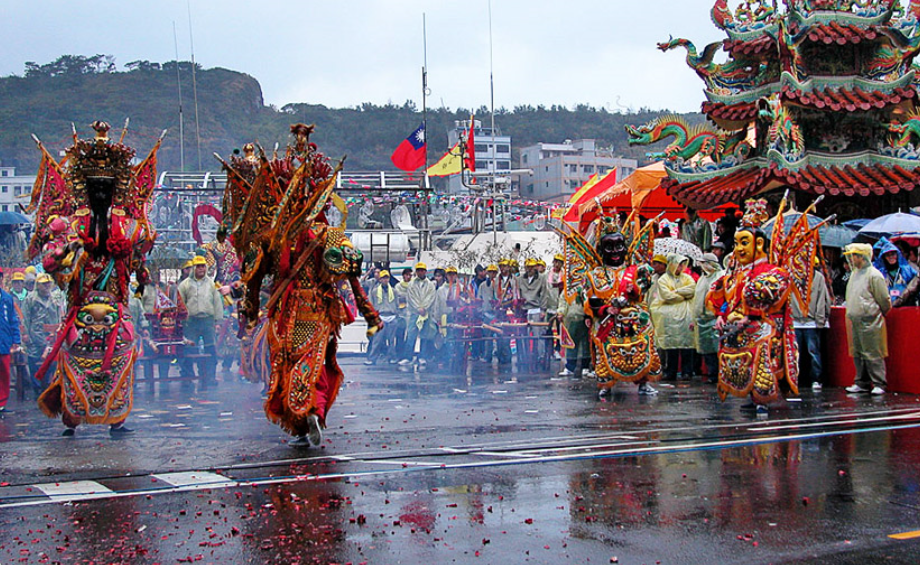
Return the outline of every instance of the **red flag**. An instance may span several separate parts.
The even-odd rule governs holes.
[[[471,114],[470,119],[470,127],[467,140],[467,150],[464,162],[467,169],[472,172],[475,172],[476,168],[475,163],[474,124],[473,116]]]
[[[426,154],[425,125],[424,122],[398,146],[391,156],[391,160],[396,167],[402,170],[411,172],[425,165]]]

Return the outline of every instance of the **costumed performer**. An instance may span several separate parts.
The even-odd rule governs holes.
[[[234,158],[231,163],[222,162],[228,174],[223,213],[232,226],[229,233],[242,264],[242,282],[246,288],[240,304],[241,332],[254,330],[259,320],[259,297],[262,281],[270,275],[273,279],[272,293],[266,304],[271,372],[265,411],[268,419],[295,437],[294,446],[320,446],[328,412],[335,400],[343,380],[343,374],[335,358],[340,327],[354,321],[336,286],[347,279],[359,310],[367,322],[370,336],[383,326],[378,313],[371,305],[359,281],[363,256],[346,237],[342,226],[329,225],[324,211],[332,202],[344,215],[348,213],[343,201],[332,193],[341,164],[333,170],[326,158],[309,139],[315,127],[297,123],[290,128],[295,140],[281,157],[268,158],[259,146],[254,181],[247,180],[254,163],[244,158]]]
[[[604,395],[619,381],[638,383],[639,394],[654,395],[658,392],[647,382],[659,378],[661,366],[655,346],[654,332],[645,295],[651,285],[652,269],[648,266],[654,242],[653,221],[640,228],[634,212],[621,226],[616,218],[603,216],[596,221],[594,230],[597,240],[596,249],[579,233],[564,225],[566,277],[563,296],[570,303],[580,296],[583,301],[593,347],[594,366],[600,395]]]
[[[57,365],[51,384],[37,401],[43,412],[50,417],[61,415],[65,428],[63,435],[72,437],[79,423],[110,425],[110,434],[116,436],[132,432],[123,425],[132,408],[136,333],[129,309],[129,283],[132,272],[137,276],[139,296],[150,279],[143,263],[157,236],[145,214],[156,180],[156,156],[162,135],[144,161],[132,166],[135,150],[123,144],[124,130],[118,142],[108,139],[109,124],[97,120],[93,125],[95,139],[78,139],[74,129],[73,144],[59,164],[36,138],[42,157],[29,211],[35,211],[35,232],[28,251],[31,260],[41,255],[43,268],[67,294],[67,310],[55,340],[35,378],[40,380],[53,362]]]
[[[746,201],[746,211],[734,236],[734,252],[724,275],[714,282],[706,298],[707,306],[716,316],[716,330],[720,336],[718,393],[723,402],[728,394],[752,399],[741,409],[764,414],[768,412],[767,404],[774,401],[782,394],[798,395],[798,353],[793,324],[790,296],[798,301],[803,312],[807,312],[814,258],[821,255],[818,227],[810,228],[807,222],[808,213],[820,199],[796,220],[787,235],[783,230],[783,213],[786,202],[785,196],[779,207],[773,227],[771,244],[761,226],[768,218],[766,201],[761,199]]]

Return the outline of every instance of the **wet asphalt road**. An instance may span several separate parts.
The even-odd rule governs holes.
[[[80,428],[76,438],[60,438],[60,424],[41,415],[33,403],[12,402],[0,429],[0,564],[25,563],[411,563],[610,563],[637,564],[786,563],[920,563],[920,508],[920,396],[851,397],[838,390],[804,391],[800,400],[775,408],[766,419],[742,414],[737,400],[719,403],[712,384],[681,383],[652,398],[637,396],[635,386],[620,385],[609,399],[597,400],[593,382],[503,370],[479,363],[467,376],[360,365],[361,357],[343,358],[347,382],[331,414],[323,448],[297,451],[262,414],[258,385],[241,382],[227,371],[216,389],[197,393],[176,382],[156,384],[152,391],[140,380],[130,425],[138,430],[130,439],[111,440],[103,427]]]

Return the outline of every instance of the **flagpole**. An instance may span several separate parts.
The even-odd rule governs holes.
[[[423,128],[425,145],[424,150],[425,160],[424,171],[420,181],[420,188],[424,189],[428,188],[428,138],[427,115],[427,97],[428,93],[427,76],[427,38],[426,15],[423,11],[423,55],[422,78],[422,92]],[[423,229],[424,237],[425,241],[421,243],[421,248],[429,250],[431,241],[430,231],[428,228],[428,196],[427,192],[423,192],[425,199],[422,208],[422,216],[420,224]]]
[[[492,138],[493,157],[491,161],[492,165],[491,173],[493,200],[493,245],[497,245],[497,215],[496,198],[497,194],[495,180],[495,169],[496,165],[495,156],[495,136],[494,113],[494,78],[492,36],[492,21],[491,0],[488,2],[489,36],[490,74],[490,92],[491,114],[490,134]]]

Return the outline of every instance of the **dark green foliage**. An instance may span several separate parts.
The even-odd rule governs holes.
[[[81,136],[90,136],[89,124],[98,118],[111,122],[116,137],[126,117],[132,119],[126,141],[145,153],[163,129],[170,130],[160,153],[160,171],[180,169],[177,70],[182,83],[186,170],[198,170],[191,63],[171,61],[163,64],[136,60],[125,65],[126,71],[116,71],[113,57],[102,55],[88,57],[67,55],[45,65],[28,62],[23,76],[0,77],[0,161],[18,167],[23,175],[34,172],[40,158],[28,134],[36,133],[54,154],[69,145],[72,122]],[[211,154],[215,151],[225,157],[248,141],[258,140],[267,151],[288,141],[288,126],[294,122],[316,123],[314,139],[327,155],[335,159],[348,154],[347,171],[394,170],[389,157],[395,147],[421,123],[422,115],[415,103],[376,105],[367,102],[357,107],[337,109],[311,103],[291,103],[279,109],[264,105],[260,84],[251,76],[223,68],[204,69],[196,67],[201,135],[201,165],[206,171],[219,169]],[[496,128],[513,138],[512,164],[518,166],[518,149],[541,141],[559,143],[567,139],[594,138],[600,147],[611,147],[617,155],[643,160],[648,147],[627,147],[624,125],[645,123],[662,113],[644,109],[632,114],[614,113],[580,104],[573,109],[555,106],[520,106],[496,109]],[[429,109],[428,122],[430,160],[435,162],[447,148],[447,131],[458,120],[469,119],[470,109]],[[474,114],[488,126],[488,108],[480,107]],[[692,122],[702,121],[698,113],[686,116]]]

